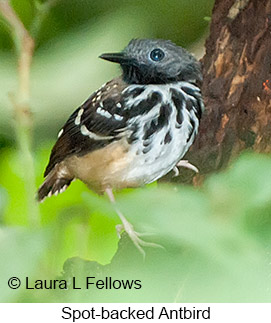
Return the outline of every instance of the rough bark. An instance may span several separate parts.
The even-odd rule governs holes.
[[[206,174],[223,168],[242,151],[246,149],[267,153],[271,152],[271,0],[216,0],[214,5],[210,29],[210,35],[206,42],[206,54],[202,60],[204,77],[203,92],[206,107],[206,111],[201,123],[199,134],[192,148],[186,157],[199,168],[201,175],[194,177],[194,184],[201,182],[201,178]],[[184,172],[185,176],[191,179],[191,173]],[[183,176],[182,180],[189,180]]]

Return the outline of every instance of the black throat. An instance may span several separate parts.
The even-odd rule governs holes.
[[[125,82],[129,84],[142,84],[140,85],[149,84],[165,84],[180,81],[180,79],[175,77],[176,78],[168,78],[163,75],[156,73],[151,74],[149,70],[145,67],[140,65],[140,69],[138,66],[130,65],[122,65],[123,74],[122,77]]]
[[[153,84],[166,84],[184,81],[196,84],[199,86],[201,83],[202,79],[198,77],[196,73],[191,70],[187,70],[175,77],[168,77],[155,71],[154,70],[152,74],[147,67],[141,65],[140,67],[133,65],[121,65],[123,72],[122,79],[128,84],[138,84],[142,85]]]

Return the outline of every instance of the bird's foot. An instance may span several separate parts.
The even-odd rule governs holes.
[[[144,259],[145,257],[145,252],[143,248],[144,247],[155,247],[164,249],[164,247],[158,244],[144,241],[140,237],[147,235],[148,234],[145,234],[139,233],[135,231],[132,224],[126,220],[126,219],[123,215],[119,218],[121,218],[122,224],[117,225],[116,227],[117,233],[120,239],[121,233],[121,232],[125,231],[136,247],[143,256]]]
[[[107,188],[105,191],[109,198],[112,204],[113,203],[116,211],[121,221],[123,223],[116,226],[117,233],[119,238],[121,238],[121,234],[124,230],[126,232],[136,247],[140,252],[143,256],[145,259],[145,252],[143,248],[144,247],[156,247],[164,249],[164,247],[158,244],[149,242],[146,242],[140,238],[144,235],[148,235],[146,234],[142,234],[135,231],[132,224],[127,221],[127,220],[122,213],[116,206],[116,202],[111,188]]]
[[[191,164],[190,164],[188,160],[182,160],[180,161],[179,161],[173,169],[174,173],[175,173],[174,176],[175,177],[179,175],[179,171],[178,167],[184,167],[192,170],[197,173],[199,173],[199,171],[197,167]]]

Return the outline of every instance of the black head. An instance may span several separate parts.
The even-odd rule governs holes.
[[[119,53],[102,54],[100,58],[121,64],[123,72],[123,78],[127,83],[146,84],[162,84],[171,82],[182,81],[201,82],[202,76],[199,62],[187,51],[168,40],[154,39],[133,39],[123,51]]]

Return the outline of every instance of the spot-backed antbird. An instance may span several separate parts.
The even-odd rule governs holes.
[[[133,39],[121,53],[102,54],[100,58],[120,64],[122,71],[122,75],[109,81],[89,97],[70,117],[59,133],[57,141],[52,150],[49,163],[45,171],[45,180],[38,192],[38,200],[42,201],[45,197],[63,192],[70,184],[73,179],[80,179],[91,189],[98,193],[106,192],[112,202],[115,202],[112,190],[130,187],[137,187],[155,181],[172,170],[178,173],[177,166],[184,166],[197,171],[196,167],[181,159],[194,141],[204,107],[199,86],[202,80],[200,65],[194,57],[184,49],[167,40],[153,39]],[[122,226],[139,250],[144,253],[142,246],[153,245],[142,240],[120,211],[115,208],[122,222]]]

